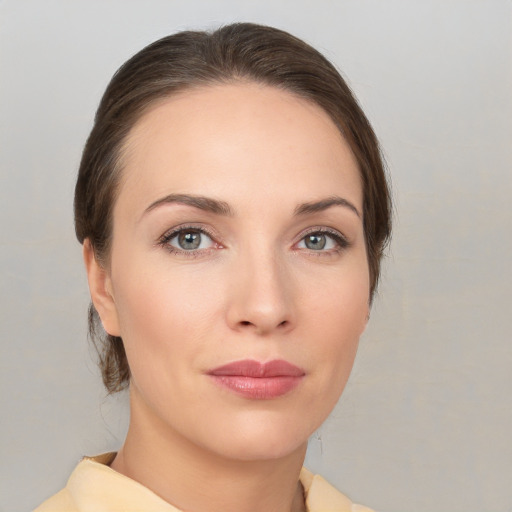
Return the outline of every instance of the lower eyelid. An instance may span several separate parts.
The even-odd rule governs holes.
[[[184,225],[172,229],[163,234],[157,241],[157,244],[162,246],[174,254],[184,254],[188,256],[199,255],[215,249],[224,248],[223,244],[217,242],[217,238],[208,230],[201,226],[191,225]],[[305,247],[301,248],[311,252],[317,252],[319,256],[322,253],[326,254],[338,252],[349,247],[351,244],[344,235],[336,231],[318,228],[312,229],[302,234],[300,240],[293,245],[296,246],[300,243],[304,243],[306,237],[316,234],[325,236],[331,239],[335,247],[328,249],[320,249],[316,250]],[[195,231],[200,233],[210,239],[209,247],[188,250],[169,244],[170,241],[178,237],[179,234],[185,231]]]
[[[173,255],[188,258],[198,258],[218,249],[223,248],[223,245],[218,242],[216,236],[202,226],[192,225],[194,224],[187,225],[177,226],[169,230],[158,239],[156,245],[160,246]],[[174,245],[174,242],[181,233],[190,231],[199,233],[204,237],[208,237],[207,247],[192,249],[182,249],[178,244]],[[204,244],[202,240],[200,244]]]

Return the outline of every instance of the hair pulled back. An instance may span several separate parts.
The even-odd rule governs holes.
[[[76,185],[74,207],[76,235],[80,243],[89,240],[99,263],[108,269],[113,220],[112,215],[122,171],[122,148],[128,134],[143,113],[156,101],[187,89],[215,84],[251,81],[287,90],[313,102],[323,108],[337,126],[352,150],[358,163],[363,189],[363,219],[370,278],[370,297],[374,294],[379,277],[381,256],[391,233],[391,200],[378,141],[368,121],[346,83],[331,63],[317,51],[296,37],[275,28],[247,23],[238,23],[222,27],[212,32],[185,31],[161,39],[151,44],[132,57],[115,73],[102,98],[96,114],[93,127],[83,152]],[[89,333],[98,351],[104,385],[110,393],[123,389],[129,382],[129,367],[121,338],[105,333],[92,302],[89,308]]]

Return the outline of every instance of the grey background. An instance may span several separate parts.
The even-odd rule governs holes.
[[[101,94],[114,70],[127,58],[152,40],[180,29],[209,27],[236,20],[261,22],[287,29],[322,50],[346,75],[380,136],[392,176],[397,214],[393,245],[385,265],[384,278],[349,386],[335,412],[310,443],[307,464],[359,502],[383,512],[512,512],[512,346],[510,342],[512,225],[512,2],[503,0],[405,0],[157,1],[0,0],[0,236],[1,442],[0,511],[26,511],[62,487],[80,456],[118,448],[127,424],[126,395],[106,400],[86,337],[85,311],[89,300],[80,251],[72,226],[72,192],[80,154]]]

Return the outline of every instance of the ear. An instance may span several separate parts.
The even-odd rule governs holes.
[[[86,269],[91,298],[95,308],[99,315],[104,328],[107,333],[113,336],[120,336],[120,331],[117,310],[112,290],[112,285],[110,276],[108,272],[97,260],[92,246],[89,239],[86,239],[83,244],[83,256]]]

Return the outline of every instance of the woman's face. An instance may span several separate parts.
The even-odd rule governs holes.
[[[369,278],[362,219],[362,188],[356,161],[335,125],[320,107],[280,89],[249,83],[196,88],[162,101],[146,113],[131,132],[125,145],[123,179],[114,209],[111,260],[104,284],[112,300],[111,308],[98,308],[107,332],[122,337],[131,370],[132,414],[145,415],[145,422],[201,448],[238,460],[268,459],[283,456],[301,448],[332,410],[346,384],[368,314]]]

